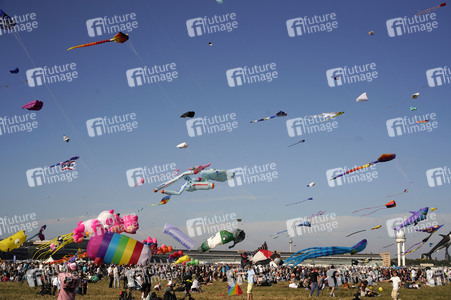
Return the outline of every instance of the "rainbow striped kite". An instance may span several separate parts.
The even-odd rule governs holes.
[[[237,283],[236,281],[235,284],[232,286],[228,286],[228,296],[238,295],[243,294],[243,293],[240,287]]]

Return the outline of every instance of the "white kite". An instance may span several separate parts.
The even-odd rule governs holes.
[[[362,94],[356,99],[356,102],[367,101],[368,101],[368,98],[366,92]]]
[[[184,149],[188,147],[188,143],[184,142],[179,144],[176,146],[176,147],[180,149]]]

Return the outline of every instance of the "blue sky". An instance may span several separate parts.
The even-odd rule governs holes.
[[[94,217],[103,210],[115,209],[123,215],[141,210],[138,240],[150,235],[167,244],[178,245],[161,231],[166,222],[187,231],[186,220],[234,213],[243,220],[239,226],[247,232],[247,239],[237,249],[254,249],[266,241],[272,250],[288,250],[288,237],[270,238],[271,233],[285,229],[287,220],[311,215],[321,210],[336,214],[338,229],[294,238],[295,250],[316,246],[352,246],[363,238],[369,239],[366,252],[395,251],[395,247],[381,249],[394,241],[387,235],[386,221],[426,206],[438,208],[433,221],[445,225],[439,232],[446,235],[450,229],[449,182],[430,188],[426,175],[427,170],[449,166],[450,130],[449,83],[429,87],[426,70],[445,67],[450,65],[447,38],[450,34],[449,7],[435,10],[437,26],[434,30],[389,37],[385,21],[400,17],[413,17],[417,11],[441,4],[436,1],[345,1],[248,1],[226,0],[222,6],[212,0],[192,1],[85,1],[58,3],[29,1],[20,3],[0,1],[2,9],[11,17],[35,13],[37,25],[31,32],[3,33],[0,37],[2,48],[0,80],[1,116],[11,118],[31,113],[20,108],[27,102],[38,99],[44,102],[43,110],[36,112],[37,128],[32,131],[0,135],[0,161],[1,217],[36,213],[39,225],[48,224],[47,237],[69,233],[80,220]],[[171,164],[182,170],[195,165],[210,163],[219,170],[274,163],[277,177],[270,182],[245,183],[231,188],[227,183],[217,183],[215,189],[173,196],[166,206],[146,207],[161,200],[162,195],[153,193],[154,183],[132,188],[128,186],[126,171],[137,167]],[[95,18],[136,13],[136,28],[129,32],[130,40],[123,44],[112,43],[67,51],[70,46],[112,38],[107,34],[90,37],[86,22]],[[346,183],[340,186],[329,187],[326,170],[342,167],[350,168],[376,160],[383,153],[397,153],[397,159],[376,165],[377,177],[370,182]],[[78,177],[71,182],[62,182],[29,187],[26,170],[47,166],[69,158],[79,154],[77,165]],[[233,131],[190,137],[182,112],[196,110],[196,116],[209,118],[234,113],[238,124]],[[286,120],[333,111],[345,111],[343,115],[325,123],[337,122],[333,131],[289,136]],[[31,87],[25,82],[27,69],[74,63],[79,77],[70,82],[60,82]],[[178,76],[173,81],[130,87],[126,75],[128,69],[175,63]],[[276,63],[277,78],[269,82],[261,82],[232,87],[228,85],[226,71],[230,69]],[[132,131],[89,137],[86,122],[90,119],[125,115],[136,113],[137,128]],[[377,76],[374,80],[329,87],[326,70],[347,66],[372,64],[376,65]],[[192,37],[188,35],[186,21],[194,18],[221,16],[236,13],[237,29]],[[302,17],[324,16],[336,14],[337,29],[291,37],[287,33],[287,20]],[[435,112],[436,127],[430,132],[405,133],[389,137],[386,121],[396,118],[421,118]],[[410,192],[395,197],[398,207],[360,218],[351,213],[357,209],[386,204],[390,196],[405,189]],[[254,124],[249,121],[275,114],[280,110],[286,111],[289,116]],[[407,246],[420,241],[425,234],[415,233],[407,236]],[[379,224],[384,227],[345,238],[351,232],[372,227]],[[367,91],[369,102],[356,104],[355,98]],[[287,207],[286,203],[299,201],[312,196],[313,201]],[[175,146],[185,140],[190,146],[180,151]],[[205,234],[194,239],[198,244],[210,236]],[[417,100],[408,100],[415,91],[421,93]],[[431,249],[426,245],[410,257]],[[307,142],[291,147],[287,146],[301,139]],[[16,75],[7,71],[16,67],[21,71]],[[63,141],[63,134],[72,138],[68,144]],[[429,241],[436,243],[441,238],[437,235]],[[312,181],[316,181],[316,187],[305,187]],[[402,105],[385,109],[406,100]],[[409,106],[419,107],[412,113]]]

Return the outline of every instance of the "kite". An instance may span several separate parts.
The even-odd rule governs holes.
[[[443,3],[439,5],[431,8],[426,9],[415,14],[417,16],[429,13],[430,12],[441,7],[447,6],[446,5],[446,3]]]
[[[411,99],[417,99],[419,97],[420,93],[415,93],[411,95]]]
[[[217,0],[215,1],[219,4],[223,4],[223,0]]]
[[[428,207],[424,207],[415,212],[414,211],[410,211],[410,212],[412,215],[406,220],[401,224],[399,226],[392,228],[396,231],[399,231],[401,228],[406,227],[413,224],[416,225],[421,221],[426,219],[427,217],[428,210],[429,208]]]
[[[75,161],[80,158],[78,157],[80,156],[73,156],[68,160],[49,166],[49,168],[51,168],[56,166],[61,165],[61,170],[63,171],[68,169],[72,171],[75,165]]]
[[[1,9],[0,10],[0,29],[6,30],[10,29],[16,25],[15,21],[10,17]]]
[[[430,120],[422,120],[420,121],[416,121],[416,123],[426,123]]]
[[[35,100],[28,103],[23,106],[22,107],[23,110],[24,108],[30,110],[37,111],[41,110],[43,106],[43,102],[38,100]]]
[[[300,143],[304,143],[305,141],[305,139],[303,139],[295,143],[288,146],[289,147],[296,145]]]
[[[26,237],[24,231],[21,230],[16,233],[12,235],[1,241],[0,242],[0,251],[6,252],[10,252],[10,251],[18,248],[26,241]]]
[[[391,208],[396,207],[396,202],[393,200],[392,200],[384,205],[373,207],[365,208],[354,211],[352,212],[354,213],[359,212],[363,210],[372,209],[377,209],[367,214],[362,215],[362,216],[366,216],[371,214],[377,211],[381,210],[385,208]]]
[[[73,49],[91,46],[105,43],[110,42],[124,43],[125,42],[129,39],[128,35],[121,32],[119,32],[111,39],[90,43],[85,44],[72,47],[66,50],[68,51]]]
[[[347,237],[352,236],[352,235],[366,231],[366,229],[362,229],[364,230],[360,230],[352,233],[346,236]],[[372,227],[371,230],[375,230],[381,228],[381,225],[379,225]]]
[[[427,227],[423,229],[415,229],[416,231],[429,233],[429,235],[420,242],[414,244],[406,250],[406,252],[402,255],[406,255],[414,252],[417,250],[427,242],[434,233],[444,226],[445,225],[435,225],[433,226]],[[416,246],[417,246],[415,249],[411,250],[411,249]]]
[[[18,74],[19,72],[19,68],[16,67],[16,68],[8,71],[12,74]]]
[[[155,204],[147,205],[150,206],[154,206],[163,205],[167,203],[170,199],[170,198],[169,194],[168,196],[163,197],[161,201],[159,202],[161,203]]]
[[[213,45],[210,41],[209,44],[209,46],[212,46]]]
[[[362,94],[356,99],[356,102],[368,101],[368,98],[366,92]]]
[[[255,123],[271,119],[278,117],[283,117],[287,116],[287,113],[283,111],[280,111],[276,113],[277,114],[269,117],[266,117],[261,119],[250,121],[250,123]]]
[[[331,112],[327,113],[322,113],[317,115],[313,115],[309,117],[316,118],[324,118],[323,122],[336,117],[340,115],[344,114],[344,112]]]
[[[431,210],[430,208],[431,212],[436,210],[437,209],[439,208],[431,208]]]
[[[410,100],[411,99],[417,99],[419,97],[420,93],[415,93],[411,95],[410,99],[408,99],[396,104],[385,108],[386,109],[395,107],[400,105]]]
[[[145,183],[145,179],[143,177],[139,179],[134,186],[135,187],[143,185]]]
[[[193,118],[195,116],[195,112],[193,111],[190,111],[186,112],[179,117],[182,118],[188,118],[186,117]]]
[[[243,294],[243,293],[239,285],[235,281],[234,285],[228,285],[228,296],[239,295]]]
[[[179,144],[176,146],[176,147],[180,149],[184,149],[188,147],[188,143],[184,142]]]
[[[64,135],[63,136],[63,139],[67,144],[70,140],[70,138]]]
[[[446,235],[439,234],[442,236],[442,240],[427,253],[425,253],[421,255],[421,259],[426,259],[424,258],[425,256],[432,260],[431,256],[433,253],[438,251],[442,249],[443,248],[445,248],[447,252],[448,249],[451,245],[451,232],[450,232]]]
[[[313,200],[313,198],[311,197],[309,198],[308,198],[304,200],[297,202],[287,204],[284,206],[288,206],[297,204],[302,203],[306,201]]]
[[[314,182],[312,182],[308,184],[307,187],[312,187],[316,185],[316,183]]]
[[[174,262],[174,265],[178,265],[177,264],[189,261],[190,259],[188,255],[185,255],[179,258],[178,259],[178,260]]]
[[[171,254],[170,253],[168,260],[172,260],[180,257],[184,255],[182,250],[180,250],[175,252]]]
[[[170,235],[172,237],[183,246],[189,250],[194,247],[195,242],[178,228],[172,225],[166,223],[163,230],[163,233]]]
[[[370,35],[374,35],[374,31],[370,31],[369,34]]]
[[[138,241],[127,236],[116,233],[106,232],[103,234],[96,234],[90,238],[87,248],[88,257],[93,260],[98,265],[101,263],[110,264],[112,263],[118,265],[138,265],[143,266],[149,263],[152,255],[150,247]]]
[[[335,179],[345,175],[356,171],[362,169],[370,167],[370,166],[380,162],[385,162],[390,161],[396,158],[396,154],[389,153],[391,154],[382,154],[376,161],[354,168],[332,178],[329,180],[335,180]]]
[[[213,236],[207,239],[198,249],[199,252],[205,252],[216,247],[217,245],[229,243],[229,242],[233,241],[233,245],[229,246],[229,249],[233,248],[236,244],[244,240],[245,238],[245,233],[244,231],[239,229],[235,229],[232,234],[230,231],[222,230],[217,233]]]
[[[193,167],[189,170],[182,173],[170,180],[166,182],[161,184],[154,189],[154,192],[161,190],[161,193],[169,195],[179,195],[185,191],[191,192],[199,190],[209,190],[214,188],[215,184],[209,181],[210,180],[224,182],[235,177],[235,173],[227,170],[220,170],[212,169],[204,170],[205,167],[210,165],[210,164]],[[162,190],[162,188],[166,187],[176,182],[183,178],[185,182],[178,191],[166,190]],[[189,175],[194,175],[199,173],[199,177],[192,179]]]
[[[183,263],[184,265],[189,266],[195,266],[199,265],[199,261],[198,259],[192,260],[191,259],[188,261]]]
[[[28,241],[32,239],[37,236],[39,237],[40,241],[43,241],[45,238],[44,234],[42,232],[46,229],[46,225],[43,225],[40,229],[38,233],[27,239],[26,241]]]
[[[73,233],[69,233],[55,238],[37,246],[36,251],[33,256],[33,259],[39,259],[44,258],[48,255],[54,254],[55,253],[62,249],[64,246],[74,242],[73,235]]]
[[[295,229],[295,228],[303,226],[310,227],[311,227],[311,223],[309,221],[305,221],[305,222],[298,224],[290,228],[276,233],[273,233],[269,236],[271,237],[282,233],[287,232],[291,229]]]
[[[417,109],[417,107],[415,107],[411,106],[410,109],[410,111],[416,111]]]
[[[292,255],[287,259],[285,261],[283,265],[295,266],[299,264],[308,259],[312,259],[318,257],[328,256],[332,255],[350,253],[351,255],[362,251],[366,248],[368,240],[364,239],[355,245],[351,247],[334,247],[336,246],[328,247],[314,247],[301,250]]]
[[[399,195],[403,194],[408,192],[407,188],[406,190],[405,188],[403,192],[401,192],[387,196],[387,198],[389,198]]]

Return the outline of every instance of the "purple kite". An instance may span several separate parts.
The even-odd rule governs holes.
[[[43,106],[43,102],[38,100],[35,100],[28,103],[23,106],[22,105],[22,109],[27,108],[25,109],[37,111],[41,110]]]

